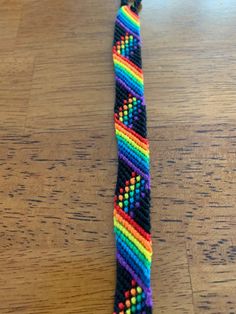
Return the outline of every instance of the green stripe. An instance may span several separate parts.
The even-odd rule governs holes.
[[[139,88],[143,88],[144,85],[142,81],[141,82],[137,80],[137,79],[132,73],[132,71],[130,72],[126,70],[125,66],[122,66],[122,62],[121,64],[115,63],[115,66],[126,73],[126,75],[130,78],[137,84],[141,87]]]
[[[127,19],[128,17],[129,22],[138,30],[140,29],[140,25],[135,23],[131,17],[128,13],[129,12],[126,12],[124,8],[122,8],[122,12]]]
[[[114,229],[116,234],[118,235],[135,254],[135,255],[139,257],[140,259],[144,264],[147,268],[150,268],[151,264],[141,252],[129,239],[124,236],[120,230],[115,227]]]
[[[141,158],[148,163],[149,163],[149,157],[145,155],[135,147],[132,145],[126,140],[120,136],[121,135],[116,134],[117,138],[121,141],[126,145],[130,148],[128,149],[130,149]]]

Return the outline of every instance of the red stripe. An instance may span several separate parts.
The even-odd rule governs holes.
[[[143,73],[142,69],[140,68],[132,62],[125,57],[119,54],[115,51],[114,53],[118,58],[119,59],[123,59],[121,60],[125,63],[131,64],[129,65],[132,66],[134,68],[141,74]]]
[[[127,8],[128,10],[128,14],[132,15],[134,19],[138,22],[140,21],[139,15],[138,15],[130,9],[130,6],[126,6],[125,9]]]
[[[115,209],[120,216],[121,216],[131,224],[145,239],[151,242],[151,235],[148,233],[139,225],[127,214],[115,203],[114,205]]]
[[[117,116],[114,116],[115,122],[118,124],[127,131],[134,135],[135,136],[142,142],[146,144],[148,144],[148,140],[145,138],[144,138],[133,130],[129,128],[126,126],[115,117]]]

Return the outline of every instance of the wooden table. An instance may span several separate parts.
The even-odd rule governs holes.
[[[1,218],[0,225],[0,268],[0,313],[49,314],[111,314],[112,310],[115,273],[115,255],[112,222],[113,200],[117,163],[113,124],[114,80],[111,54],[114,20],[119,1],[83,0],[0,0],[0,150],[1,154],[0,205]],[[151,152],[152,186],[152,219],[154,252],[152,274],[155,314],[236,314],[236,306],[236,139],[236,1],[218,0],[144,0],[141,16],[143,41],[143,59]]]

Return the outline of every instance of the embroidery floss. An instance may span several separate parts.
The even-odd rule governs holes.
[[[140,21],[138,11],[142,0],[135,0],[131,3],[127,0],[121,0],[121,6],[116,17],[113,50],[113,56],[116,84],[116,97],[114,109],[114,118],[118,152],[118,170],[114,201],[114,230],[116,239],[117,275],[114,310],[113,314],[152,314],[152,299],[150,281],[152,250],[152,245],[150,231],[150,185],[149,162],[149,144],[147,139],[146,122],[146,109],[144,95],[144,87],[141,54]]]

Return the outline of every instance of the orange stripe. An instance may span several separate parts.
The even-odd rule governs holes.
[[[140,141],[127,131],[123,129],[120,125],[116,124],[115,123],[116,129],[117,129],[123,133],[135,142],[138,146],[142,147],[145,151],[146,151],[150,150],[148,149],[148,145],[147,145]]]
[[[114,215],[119,223],[120,223],[137,239],[151,254],[152,250],[152,247],[150,242],[148,241],[139,233],[137,231],[130,223],[123,218],[114,210]]]
[[[119,61],[123,63],[128,67],[137,71],[139,75],[140,74],[143,74],[143,72],[141,68],[140,68],[132,62],[127,60],[126,58],[121,55],[119,55],[116,51],[113,55],[113,56],[119,58],[117,59],[121,59]]]
[[[130,8],[129,6],[125,6],[124,8],[126,12],[130,15],[131,15],[139,24],[140,20],[139,16],[134,13]]]
[[[149,148],[147,144],[145,144],[138,139],[120,126],[121,125],[115,124],[115,127],[120,131],[126,135],[135,142],[138,146],[142,147],[145,151],[148,151],[148,147]]]
[[[129,64],[131,63],[125,62],[124,58],[122,61],[122,59],[117,57],[117,54],[115,54],[114,53],[113,58],[115,61],[115,62],[119,62],[125,70],[126,71],[129,73],[131,73],[131,75],[135,77],[136,80],[138,77],[138,81],[140,78],[140,82],[139,83],[143,85],[143,73],[136,70],[138,69],[135,68],[131,66],[133,65]]]
[[[116,118],[116,115],[115,118],[115,123],[119,124],[120,127],[125,130],[130,134],[131,134],[138,140],[143,143],[147,145],[147,147],[149,146],[148,141],[146,138],[144,138],[140,135],[131,129],[127,127],[121,122]]]
[[[118,213],[121,216],[126,220],[141,234],[142,234],[143,237],[150,242],[151,242],[151,235],[148,233],[139,225],[127,214],[115,203],[114,205],[115,209]]]

